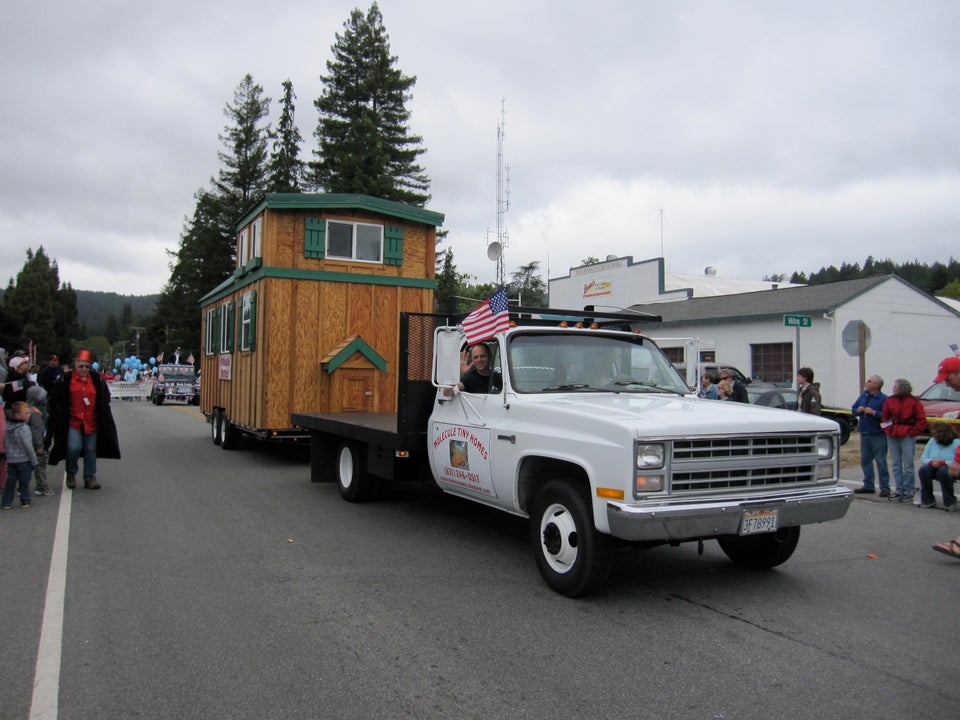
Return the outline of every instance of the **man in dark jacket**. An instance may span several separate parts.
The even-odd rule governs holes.
[[[729,399],[734,402],[749,403],[749,397],[745,386],[743,382],[737,378],[731,370],[725,368],[720,371],[720,379],[729,381],[732,385],[732,392]]]
[[[55,465],[62,459],[66,459],[66,486],[71,489],[76,488],[76,476],[79,469],[79,458],[83,457],[84,487],[88,489],[101,489],[96,474],[96,458],[121,459],[115,423],[111,412],[109,390],[96,371],[92,369],[93,357],[89,350],[80,350],[73,364],[74,369],[64,373],[54,385],[48,400],[49,421],[53,436],[53,444],[49,457],[49,465]]]
[[[819,390],[819,383],[813,383],[814,373],[812,369],[808,367],[802,367],[797,371],[798,391],[798,398],[797,411],[804,413],[817,415],[821,415],[821,396]]]

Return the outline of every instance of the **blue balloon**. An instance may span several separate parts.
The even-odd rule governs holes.
[[[116,358],[114,362],[115,367],[119,367],[121,364],[121,360],[118,358]]]
[[[156,358],[154,357],[150,357],[149,360],[150,365],[155,365],[156,363]]]
[[[93,362],[91,366],[94,371],[95,369],[95,371],[99,369],[99,363],[97,362]]]

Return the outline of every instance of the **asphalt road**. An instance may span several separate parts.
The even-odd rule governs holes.
[[[527,544],[527,522],[415,485],[400,485],[389,500],[362,505],[346,504],[333,485],[309,483],[308,453],[247,446],[227,452],[212,444],[207,427],[193,407],[115,402],[124,460],[100,462],[101,489],[36,500],[32,509],[0,512],[0,608],[0,719],[37,717],[73,719],[186,718],[642,718],[700,720],[763,718],[954,718],[960,707],[960,633],[956,621],[960,562],[931,551],[931,543],[960,534],[960,515],[858,497],[844,521],[804,528],[797,553],[773,572],[750,571],[731,565],[713,542],[699,556],[696,545],[621,553],[602,593],[576,601],[553,594],[540,580]],[[66,570],[64,590],[58,595],[51,565],[59,521]]]

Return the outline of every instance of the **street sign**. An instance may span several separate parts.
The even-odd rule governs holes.
[[[784,315],[784,325],[787,327],[812,327],[812,316],[806,315]]]

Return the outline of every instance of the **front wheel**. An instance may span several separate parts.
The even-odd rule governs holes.
[[[555,480],[546,484],[536,496],[531,517],[530,538],[538,569],[543,579],[551,589],[568,597],[578,597],[590,593],[605,581],[612,565],[613,549],[613,538],[595,531],[588,499],[570,480]]]
[[[800,527],[795,526],[780,529],[773,533],[750,536],[724,536],[718,538],[718,543],[725,554],[736,564],[759,569],[768,569],[786,562],[793,554],[799,541]]]

